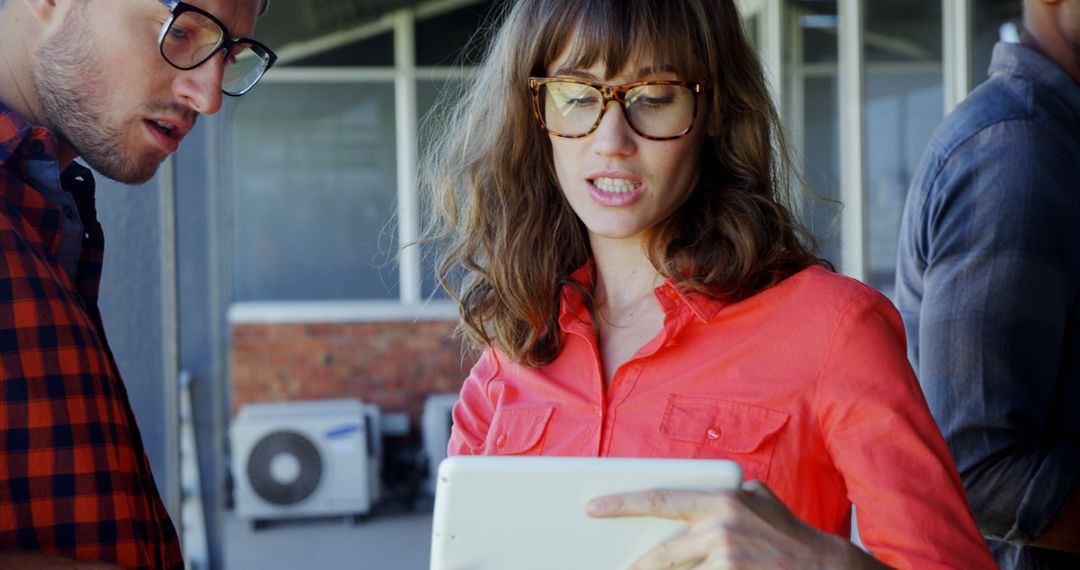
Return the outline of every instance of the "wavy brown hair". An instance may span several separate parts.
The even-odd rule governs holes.
[[[657,270],[686,288],[726,300],[744,299],[813,264],[829,265],[813,255],[813,241],[786,206],[795,176],[761,66],[731,0],[524,0],[501,6],[501,22],[474,79],[445,98],[430,124],[441,125],[423,163],[424,184],[432,193],[432,211],[425,239],[443,245],[436,275],[459,306],[462,322],[459,328],[477,348],[496,344],[515,361],[534,367],[551,362],[560,352],[562,340],[558,324],[560,293],[573,271],[589,261],[588,234],[562,194],[553,167],[550,142],[533,117],[527,78],[543,74],[564,49],[570,49],[567,65],[584,69],[603,61],[608,76],[617,75],[627,62],[642,58],[670,65],[682,79],[707,81],[709,133],[702,150],[698,183],[685,203],[650,231],[646,252]],[[591,295],[583,291],[592,311]]]

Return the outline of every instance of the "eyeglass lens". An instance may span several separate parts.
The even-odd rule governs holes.
[[[162,53],[169,62],[182,69],[191,69],[203,63],[225,40],[224,33],[220,25],[198,12],[188,11],[175,16],[162,41]],[[226,62],[222,84],[222,88],[226,93],[238,94],[247,90],[260,78],[268,63],[268,54],[257,46],[246,42],[241,42],[232,47]]]
[[[678,136],[686,131],[693,123],[695,106],[694,95],[690,89],[681,85],[649,84],[632,88],[625,94],[625,106],[627,119],[633,129],[644,136],[662,138]],[[548,129],[562,135],[579,136],[590,132],[599,121],[603,111],[603,95],[597,88],[579,83],[555,81],[543,84],[540,91],[544,123]]]

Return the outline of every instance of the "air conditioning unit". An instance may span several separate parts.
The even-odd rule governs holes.
[[[372,506],[371,463],[365,407],[357,400],[332,400],[244,405],[231,426],[232,464],[235,487],[236,516],[255,521],[273,519],[339,515],[359,515],[369,512]]]
[[[367,443],[369,495],[371,504],[376,505],[381,499],[382,494],[381,475],[383,460],[382,425],[381,410],[377,404],[363,403],[363,408],[365,424],[365,431]]]
[[[458,399],[458,394],[432,394],[425,401],[421,419],[421,435],[428,466],[428,477],[426,489],[433,496],[435,492],[438,464],[447,457],[447,447],[449,442],[453,420],[452,415],[452,410]]]

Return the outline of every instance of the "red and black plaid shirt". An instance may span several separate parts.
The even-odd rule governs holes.
[[[97,304],[105,238],[95,213],[93,179],[89,170],[73,162],[62,174],[57,163],[58,139],[47,130],[35,128],[0,103],[0,550],[36,551],[75,559],[111,562],[127,568],[184,568],[176,532],[159,497],[120,375],[108,347]],[[73,196],[84,231],[76,265],[66,270],[59,260],[62,237],[62,215],[74,220],[74,213],[45,198],[40,180],[52,180]]]

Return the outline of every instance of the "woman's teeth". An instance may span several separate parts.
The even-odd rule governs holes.
[[[593,185],[601,191],[611,193],[623,193],[632,191],[642,184],[625,179],[619,178],[607,178],[601,177],[592,180]]]

